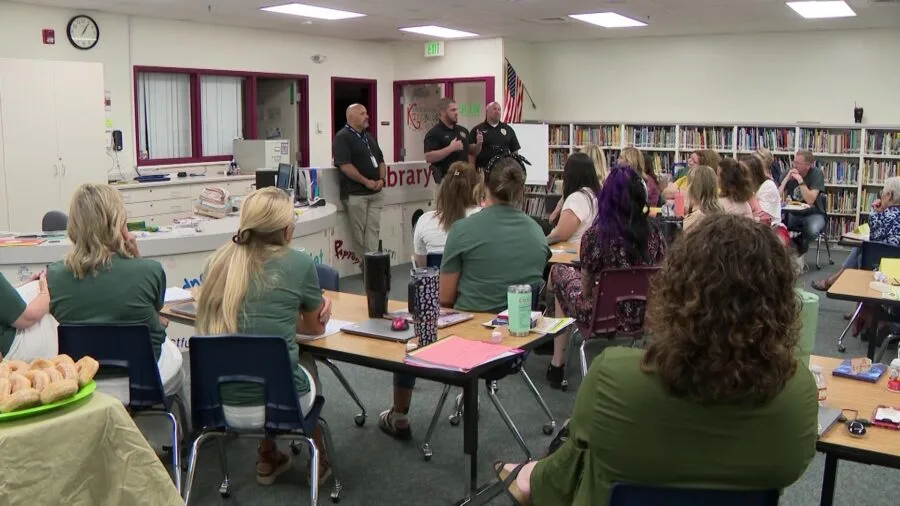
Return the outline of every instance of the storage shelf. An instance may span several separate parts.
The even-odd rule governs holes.
[[[549,145],[550,149],[568,149],[572,146],[566,145]]]
[[[860,152],[852,153],[831,153],[817,152],[813,152],[813,155],[817,157],[836,158],[860,158]],[[788,154],[794,154],[793,152]]]
[[[826,211],[829,216],[836,216],[855,217],[857,213],[844,212]]]
[[[845,188],[856,189],[859,185],[855,183],[848,184],[836,183],[826,183],[825,185],[826,187]]]
[[[875,159],[896,160],[900,160],[900,154],[889,155],[877,154],[865,154],[863,158]]]
[[[652,151],[669,152],[673,152],[677,150],[675,146],[670,147],[648,146],[647,147],[641,146],[632,146],[637,149],[643,151]]]

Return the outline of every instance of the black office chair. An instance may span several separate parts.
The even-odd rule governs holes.
[[[354,417],[354,421],[357,426],[363,426],[367,417],[366,409],[347,379],[336,365],[328,358],[313,355],[315,359],[330,369],[350,396],[360,409],[360,412]],[[316,267],[320,288],[326,290],[338,292],[340,279],[338,271],[332,267],[324,264],[317,263]],[[296,449],[292,444],[292,449],[296,451]]]
[[[631,484],[615,483],[612,488],[609,502],[609,506],[777,506],[780,495],[778,490],[747,491],[743,490],[722,490],[687,488],[657,487]]]
[[[42,223],[42,232],[52,232],[65,231],[67,228],[67,215],[61,211],[54,210],[48,212],[43,216]]]

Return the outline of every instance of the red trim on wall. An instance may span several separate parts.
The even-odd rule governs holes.
[[[258,139],[257,108],[256,104],[257,94],[257,78],[289,79],[298,81],[297,93],[300,98],[299,119],[299,148],[302,165],[309,165],[309,84],[307,75],[257,72],[230,70],[147,66],[133,66],[134,98],[133,102],[135,123],[135,143],[136,162],[138,166],[149,166],[229,161],[232,156],[202,156],[202,123],[199,79],[201,75],[244,77],[244,139]],[[192,156],[187,158],[144,160],[140,159],[140,140],[138,92],[138,74],[145,72],[191,74],[191,100]]]
[[[429,84],[444,84],[444,96],[447,98],[453,98],[453,87],[454,83],[484,82],[485,86],[485,104],[492,103],[495,99],[495,77],[491,76],[484,76],[482,77],[442,78],[430,79],[394,81],[393,85],[394,103],[394,159],[397,161],[405,161],[401,154],[403,145],[402,141],[404,113],[401,103],[402,91],[402,87],[406,85]]]
[[[359,78],[339,77],[331,76],[331,92],[332,110],[334,103],[334,96],[335,84],[340,83],[356,83],[369,85],[368,92],[368,100],[370,105],[367,109],[369,117],[369,132],[377,141],[378,135],[377,83],[377,79]],[[331,132],[335,132],[334,115],[334,111],[332,111]]]

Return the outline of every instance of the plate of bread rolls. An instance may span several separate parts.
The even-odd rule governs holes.
[[[14,360],[3,360],[0,364],[0,422],[30,416],[57,408],[87,397],[95,390],[96,385],[93,380],[99,368],[99,363],[93,358],[86,356],[76,362],[70,356],[62,354],[50,359],[36,359],[30,363]]]

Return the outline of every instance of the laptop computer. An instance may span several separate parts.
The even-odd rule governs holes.
[[[818,425],[817,438],[820,438],[835,424],[842,414],[842,410],[838,409],[819,406],[818,411]]]
[[[396,342],[405,343],[415,337],[414,325],[410,325],[408,329],[403,331],[396,331],[391,328],[392,321],[384,319],[370,319],[341,328],[342,331],[351,334]]]

